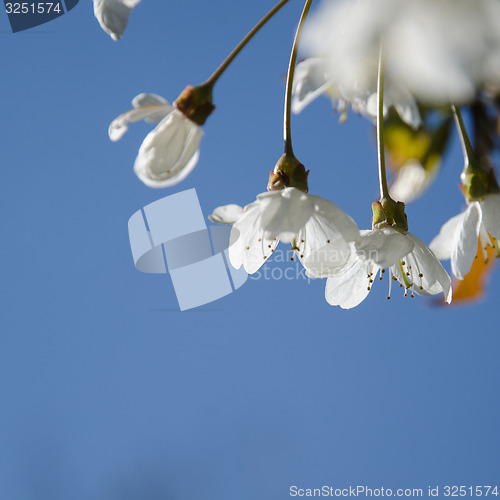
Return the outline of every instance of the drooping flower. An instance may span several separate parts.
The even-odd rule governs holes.
[[[376,79],[372,80],[369,86],[365,87],[347,88],[342,85],[329,67],[326,60],[320,57],[312,57],[300,62],[296,67],[293,85],[293,94],[292,109],[294,113],[298,113],[320,95],[324,94],[330,97],[334,110],[345,114],[349,104],[356,113],[373,120],[377,117],[377,98]],[[421,123],[421,118],[415,99],[404,86],[389,79],[386,83],[384,94],[384,116],[392,105],[403,121],[413,128],[418,128]],[[373,72],[375,78],[377,69],[375,65]]]
[[[322,6],[311,18],[304,31],[304,44],[312,54],[323,54],[327,57],[329,66],[341,78],[337,81],[349,90],[369,85],[373,77],[372,69],[377,60],[380,44],[382,44],[386,73],[405,86],[418,100],[435,105],[453,103],[465,103],[473,100],[479,87],[485,84],[499,85],[500,77],[499,63],[500,31],[500,3],[496,0],[345,0],[333,1],[324,1]]]
[[[211,94],[207,97],[203,97],[204,91],[200,86],[195,88],[188,86],[175,102],[173,106],[160,96],[153,94],[141,94],[132,99],[133,109],[124,113],[116,118],[109,126],[109,138],[114,141],[119,140],[128,129],[128,123],[144,120],[158,124],[145,138],[139,150],[134,166],[134,170],[137,175],[148,187],[161,188],[174,185],[186,178],[196,165],[199,157],[199,145],[203,133],[200,127],[214,108],[211,102]],[[198,88],[202,96],[198,101]]]
[[[127,26],[130,13],[133,7],[135,7],[141,0],[93,0],[94,4],[94,13],[102,29],[115,41],[121,38]]]
[[[491,244],[489,234],[496,240],[500,239],[500,194],[491,193],[485,196],[483,200],[470,202],[464,212],[452,218],[443,225],[438,235],[432,240],[430,247],[440,260],[451,260],[451,268],[454,275],[461,280],[469,273],[477,253],[479,239],[483,250],[484,258],[487,259],[486,247]]]
[[[258,194],[256,201],[243,208],[232,205],[217,208],[212,215],[212,220],[223,223],[233,223],[230,240],[229,257],[233,266],[238,269],[242,266],[250,274],[255,273],[273,253],[280,240],[284,243],[290,243],[301,261],[325,245],[334,244],[339,251],[349,252],[348,242],[357,239],[359,231],[354,221],[332,202],[318,196],[311,195],[293,187],[289,187],[281,190]]]
[[[339,261],[337,253],[330,259],[330,250],[323,248],[305,263],[308,275],[312,277],[327,277],[325,296],[328,304],[337,305],[344,309],[349,309],[357,306],[366,298],[380,271],[379,281],[383,279],[384,274],[388,269],[389,287],[388,299],[390,298],[392,281],[399,281],[399,287],[403,288],[405,297],[409,293],[413,297],[415,293],[421,295],[434,295],[442,292],[446,302],[450,303],[452,295],[451,280],[437,258],[427,246],[411,233],[399,231],[391,227],[378,228],[380,229],[362,230],[359,240],[350,243],[351,251],[346,260]]]

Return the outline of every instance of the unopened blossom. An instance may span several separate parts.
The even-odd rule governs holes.
[[[122,114],[113,121],[109,128],[109,136],[111,140],[116,141],[120,139],[127,130],[129,123],[136,122],[143,119],[158,124],[146,137],[139,150],[134,166],[134,171],[144,184],[150,187],[157,188],[167,187],[176,184],[186,178],[196,165],[199,155],[198,147],[203,133],[200,127],[161,97],[154,94],[141,94],[132,99],[133,109]]]
[[[304,31],[304,45],[311,54],[322,54],[327,58],[329,66],[338,76],[337,82],[347,89],[364,88],[373,80],[373,67],[377,61],[381,42],[387,78],[391,78],[405,86],[417,99],[433,105],[471,102],[475,97],[479,88],[486,84],[499,86],[500,78],[500,1],[492,0],[324,0],[321,6],[311,17]]]
[[[212,215],[212,220],[224,223],[234,223],[230,238],[229,257],[232,265],[236,268],[244,267],[245,271],[251,274],[256,272],[272,254],[279,242],[290,243],[301,261],[323,246],[333,244],[349,253],[349,241],[355,240],[359,236],[359,231],[354,221],[332,202],[318,196],[311,195],[293,187],[280,190],[258,194],[256,201],[243,208],[235,206],[218,207]]]
[[[359,240],[350,243],[351,251],[346,260],[340,262],[336,253],[332,260],[328,249],[322,249],[305,263],[308,275],[312,277],[327,277],[325,296],[328,304],[337,305],[344,309],[349,309],[357,306],[366,298],[376,280],[382,280],[387,270],[389,285],[388,299],[391,295],[392,282],[398,281],[400,286],[404,291],[404,296],[417,294],[422,295],[434,295],[442,292],[447,303],[451,302],[452,292],[450,278],[437,258],[427,246],[411,233],[399,231],[391,227],[379,228],[381,229],[362,230]]]
[[[130,13],[133,7],[135,7],[141,0],[93,0],[94,4],[94,14],[103,30],[110,35],[113,40],[118,40],[123,34],[127,26]]]
[[[460,214],[451,218],[442,227],[439,234],[431,242],[430,247],[440,260],[451,260],[451,268],[454,275],[461,280],[469,273],[478,250],[478,241],[480,239],[485,261],[487,257],[486,246],[491,243],[490,236],[497,240],[500,240],[500,194],[487,194],[483,200],[470,202],[465,210]]]
[[[312,57],[300,62],[296,67],[293,85],[293,94],[292,109],[294,113],[298,113],[311,102],[319,96],[324,94],[330,97],[334,110],[345,114],[349,104],[355,112],[375,121],[377,114],[377,91],[375,78],[377,70],[376,65],[373,69],[374,78],[368,87],[355,86],[355,88],[345,87],[341,84],[339,79],[329,67],[327,62],[324,58]],[[408,90],[402,85],[389,79],[386,83],[384,94],[384,116],[392,105],[403,121],[413,128],[418,128],[421,123],[421,117],[415,100]]]

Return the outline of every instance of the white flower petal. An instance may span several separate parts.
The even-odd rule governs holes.
[[[279,241],[278,239],[266,239],[260,227],[259,220],[261,216],[260,208],[257,203],[249,206],[233,226],[230,236],[229,257],[231,264],[238,270],[242,265],[247,273],[252,274],[256,272],[265,262],[277,245]]]
[[[369,231],[361,236],[360,240],[356,244],[356,251],[358,255],[365,260],[371,260],[381,268],[390,267],[410,252],[413,248],[413,241],[403,234],[391,228],[383,228]]]
[[[234,224],[243,213],[243,209],[241,206],[234,204],[228,204],[230,205],[221,206],[214,209],[213,213],[208,216],[209,220],[216,223],[225,224]]]
[[[112,141],[118,141],[128,129],[128,124],[134,122],[144,119],[154,122],[160,121],[175,109],[164,99],[154,94],[146,94],[142,93],[135,97],[132,102],[134,108],[120,115],[115,119],[111,123],[108,130],[109,136]]]
[[[378,268],[373,263],[365,261],[361,259],[357,259],[355,265],[350,268],[347,272],[337,277],[332,277],[327,279],[325,290],[325,298],[330,305],[339,306],[344,309],[350,309],[357,306],[365,299],[369,292],[370,286],[368,275],[374,273],[371,279],[375,278],[378,272]]]
[[[152,113],[145,118],[146,121],[152,123],[158,123],[167,116],[167,114],[173,110],[173,106],[169,102],[159,95],[153,94],[141,93],[132,100],[133,108],[146,107],[151,107],[158,106],[158,110],[156,113]]]
[[[489,234],[495,238],[500,240],[500,194],[488,194],[484,200],[480,202],[482,210],[483,222]]]
[[[142,107],[147,106],[156,106],[169,105],[168,101],[162,97],[156,94],[145,93],[141,93],[132,99],[132,104],[134,108]]]
[[[297,236],[301,229],[306,223],[314,212],[314,205],[307,194],[295,188],[287,188],[280,191],[275,191],[259,194],[257,197],[262,212],[261,225],[266,237],[276,237],[286,243],[291,243]]]
[[[347,241],[355,240],[359,235],[359,231],[354,221],[333,203],[323,198],[305,193],[295,188],[287,188],[281,191],[277,191],[259,194],[257,198],[262,208],[262,224],[266,237],[275,236],[283,242],[291,243],[310,219],[314,216],[319,224],[323,226],[327,235],[324,239],[323,245],[329,239],[333,240],[342,237]]]
[[[321,197],[313,195],[308,195],[310,199],[314,202],[315,210],[315,216],[318,221],[332,237],[332,239],[343,238],[348,242],[350,241],[354,241],[359,238],[360,233],[357,225],[352,218],[332,202]]]
[[[387,95],[387,106],[393,105],[402,120],[407,124],[414,129],[417,129],[422,123],[420,113],[416,102],[413,96],[403,84],[392,81],[383,95]]]
[[[306,269],[306,275],[312,278],[321,278],[336,277],[343,275],[353,267],[360,259],[355,250],[354,242],[347,243],[343,238],[340,238],[316,250],[311,251],[302,261],[302,263]]]
[[[320,58],[312,57],[298,63],[295,70],[292,93],[293,93],[292,110],[295,113],[300,113],[306,106],[320,95],[326,92],[328,88],[331,84],[330,79],[324,60]]]
[[[148,186],[158,188],[171,186],[183,180],[193,169],[197,162],[199,155],[198,148],[203,133],[200,127],[186,117],[178,110],[174,110],[159,123],[157,127],[146,136],[139,150],[134,166],[134,170],[140,179]]]
[[[456,235],[462,226],[467,213],[463,212],[448,220],[441,228],[439,233],[430,243],[429,247],[439,260],[445,260],[451,259],[454,247],[456,243],[455,241]]]
[[[409,261],[413,271],[416,275],[414,279],[415,283],[412,290],[421,295],[434,295],[443,292],[446,302],[450,304],[452,297],[451,279],[448,274],[434,254],[424,243],[412,234],[408,233],[408,237],[414,242],[414,248],[411,255],[414,261],[408,256],[405,258]],[[423,274],[421,278],[417,279],[418,273]]]
[[[489,235],[483,223],[481,226],[479,236],[481,244],[484,259],[485,263],[488,259],[487,245],[488,246],[493,246]]]
[[[102,29],[111,36],[112,39],[116,41],[122,36],[128,23],[128,19],[132,8],[139,3],[140,0],[94,0],[94,13]]]
[[[456,232],[454,236],[454,245],[451,257],[451,266],[453,274],[461,281],[470,270],[478,249],[478,240],[481,224],[481,210],[478,202],[470,203],[463,215],[462,223],[456,228]]]
[[[443,225],[438,235],[434,238],[429,246],[431,250],[439,259],[444,260],[450,259],[453,274],[461,281],[470,270],[477,252],[479,232],[481,227],[481,209],[478,202],[471,202],[464,212],[452,218]]]

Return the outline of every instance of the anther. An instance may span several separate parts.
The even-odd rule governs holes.
[[[423,276],[422,272],[421,274],[420,272],[419,277],[422,278]]]
[[[248,246],[245,248],[248,250],[251,248]]]
[[[381,271],[382,274],[386,272],[385,268],[384,270],[383,268]]]
[[[259,243],[261,240],[261,238],[259,238],[258,241]]]
[[[327,243],[330,243],[330,239],[329,240],[328,238]]]
[[[423,290],[423,286],[418,287],[421,289],[419,290]]]
[[[402,264],[403,266],[407,264],[406,263],[405,261],[402,261]]]
[[[391,297],[389,296],[387,296],[388,301]]]
[[[383,280],[383,277],[381,276],[380,275],[378,279],[380,280]]]
[[[370,285],[369,287],[368,285],[367,290],[370,291],[371,289]]]
[[[293,261],[294,261],[294,257],[290,257],[290,260]]]
[[[305,256],[302,254],[301,253],[300,258],[303,258]]]
[[[399,286],[400,287],[402,288],[403,286],[404,285],[400,283]]]

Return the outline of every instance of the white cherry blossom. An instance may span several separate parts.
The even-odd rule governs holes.
[[[118,40],[123,34],[127,26],[130,13],[133,7],[135,7],[141,0],[93,0],[94,13],[101,27],[106,33],[110,35],[113,40]]]
[[[345,88],[329,67],[326,60],[320,57],[312,57],[300,62],[296,67],[293,85],[293,92],[292,111],[299,114],[306,106],[320,95],[324,94],[330,97],[334,110],[343,113],[347,112],[347,108],[350,104],[352,109],[368,119],[375,120],[377,115],[377,95],[376,80],[374,79],[369,87]],[[416,130],[421,124],[421,117],[415,100],[408,90],[402,85],[389,79],[386,83],[384,94],[384,116],[392,105],[403,121]],[[378,68],[374,67],[374,77]]]
[[[489,235],[496,239],[500,239],[500,194],[489,194],[481,201],[471,202],[463,212],[447,221],[442,227],[439,234],[431,242],[430,247],[440,260],[451,260],[451,268],[454,275],[461,280],[469,273],[478,250],[478,240],[480,238],[485,260],[487,256],[486,246],[491,243]]]
[[[316,12],[312,14],[304,30],[304,45],[311,54],[323,54],[327,57],[329,66],[339,77],[338,83],[349,89],[364,88],[373,80],[373,68],[378,58],[380,43],[382,43],[387,78],[391,77],[405,86],[417,99],[434,105],[469,102],[475,98],[478,88],[485,84],[497,85],[500,81],[500,2],[493,0],[325,0]]]
[[[136,122],[143,119],[158,124],[146,137],[139,150],[134,166],[134,171],[144,184],[150,187],[159,188],[171,186],[183,180],[194,169],[199,157],[199,144],[203,133],[200,127],[171,105],[163,98],[154,94],[141,94],[132,99],[133,109],[124,113],[113,120],[109,128],[109,136],[111,140],[116,141],[120,139],[127,130],[129,123]]]
[[[217,208],[212,215],[212,220],[225,223],[235,221],[231,231],[229,253],[231,264],[238,269],[243,265],[245,271],[251,274],[256,272],[272,254],[280,240],[285,243],[290,243],[301,261],[320,248],[331,243],[349,253],[349,241],[355,240],[359,235],[359,231],[354,221],[333,203],[318,196],[308,194],[292,187],[281,190],[258,194],[256,201],[246,206],[242,213],[235,205]]]
[[[391,297],[392,281],[399,281],[399,287],[404,288],[404,296],[417,294],[422,295],[434,295],[442,292],[447,303],[451,302],[452,292],[450,278],[437,258],[427,246],[411,233],[398,231],[389,226],[382,229],[362,230],[359,240],[350,243],[351,251],[347,259],[339,261],[337,253],[331,259],[331,250],[324,248],[308,259],[304,264],[308,270],[307,274],[312,277],[327,277],[325,296],[328,304],[337,305],[344,309],[349,309],[357,306],[366,298],[376,279],[381,280],[388,269],[389,287],[388,299]]]

